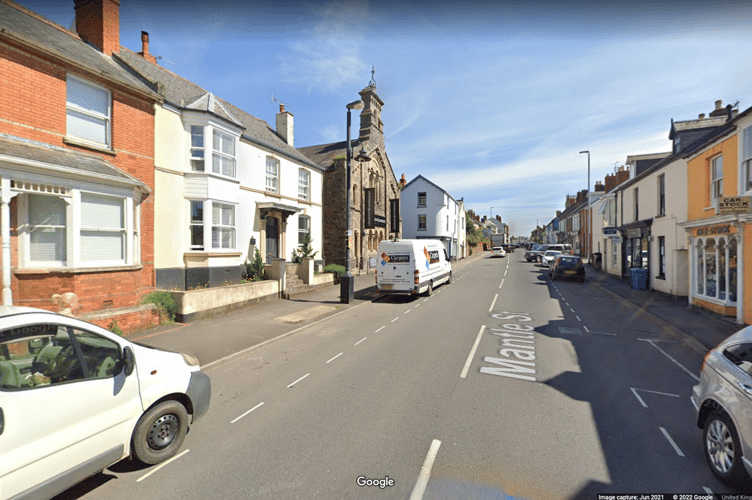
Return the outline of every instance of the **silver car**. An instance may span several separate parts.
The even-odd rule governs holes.
[[[705,457],[711,470],[718,478],[727,483],[736,485],[749,481],[752,468],[752,327],[746,327],[725,340],[706,355],[701,372],[700,383],[692,388],[691,400],[698,412],[697,426],[703,430],[703,448]]]
[[[548,268],[551,269],[557,258],[562,255],[562,252],[557,250],[546,250],[541,259],[543,264]]]

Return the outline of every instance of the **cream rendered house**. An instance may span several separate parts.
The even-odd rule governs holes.
[[[308,232],[317,258],[322,258],[322,191],[324,170],[307,159],[293,147],[293,115],[282,108],[276,117],[276,132],[267,124],[197,86],[160,67],[148,52],[148,34],[143,33],[144,51],[138,54],[125,50],[121,52],[121,61],[153,86],[164,98],[164,103],[155,109],[155,253],[154,258],[157,289],[186,289],[240,282],[245,261],[253,258],[257,248],[266,265],[279,258],[291,261],[293,249],[298,248]]]

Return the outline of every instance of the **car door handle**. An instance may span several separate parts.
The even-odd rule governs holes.
[[[742,382],[738,382],[738,384],[744,392],[745,392],[749,395],[752,395],[752,387]]]

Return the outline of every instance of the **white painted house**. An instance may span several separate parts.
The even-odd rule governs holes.
[[[403,238],[408,239],[440,239],[444,244],[451,259],[457,259],[462,258],[462,252],[466,245],[466,234],[462,222],[465,216],[464,203],[459,203],[443,189],[422,176],[420,174],[403,187],[400,198],[400,212],[402,216]]]
[[[184,289],[240,282],[245,261],[253,258],[257,248],[266,264],[277,258],[291,260],[293,250],[301,244],[306,233],[310,232],[317,260],[322,258],[322,201],[323,169],[310,161],[294,148],[293,116],[281,106],[276,118],[276,132],[264,121],[254,117],[192,83],[160,67],[153,56],[148,53],[148,34],[142,33],[143,53],[121,50],[121,61],[146,80],[164,97],[164,102],[155,109],[155,233],[154,259],[157,288]]]

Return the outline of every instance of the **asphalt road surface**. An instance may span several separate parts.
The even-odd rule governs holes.
[[[718,493],[735,491],[714,479],[702,456],[701,433],[689,395],[701,368],[702,356],[665,334],[645,317],[630,311],[588,283],[549,281],[545,268],[526,262],[519,251],[501,259],[481,258],[456,272],[452,284],[437,287],[431,297],[387,296],[208,370],[213,382],[212,406],[206,417],[192,428],[178,457],[160,467],[142,468],[125,461],[66,492],[61,498],[235,499],[456,499],[460,498],[595,499],[598,493]]]

